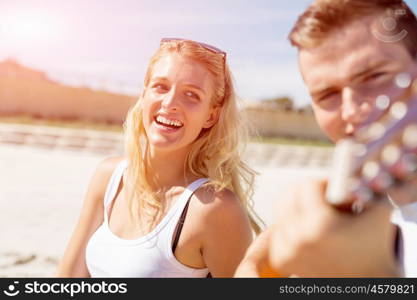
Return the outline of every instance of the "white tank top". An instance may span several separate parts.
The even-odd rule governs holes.
[[[206,277],[209,272],[207,268],[201,269],[197,269],[189,267],[179,262],[175,257],[172,251],[172,242],[174,232],[183,210],[188,200],[196,190],[209,179],[202,178],[195,181],[188,186],[156,227],[150,232],[143,236],[133,240],[123,239],[113,234],[109,227],[108,218],[108,208],[114,199],[125,169],[127,165],[127,161],[122,161],[115,169],[108,184],[104,198],[104,222],[91,237],[86,248],[86,263],[91,277]]]
[[[400,237],[399,260],[400,264],[402,267],[402,277],[417,277],[417,207],[417,203],[414,202],[406,205],[400,206],[395,205],[396,209],[394,211],[392,215],[392,222],[400,227]]]

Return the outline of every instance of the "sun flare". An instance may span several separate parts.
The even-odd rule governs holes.
[[[58,22],[52,16],[44,14],[45,15],[30,13],[18,13],[6,16],[1,22],[0,27],[0,36],[6,40],[23,41],[43,41],[49,38],[53,38],[58,32]]]

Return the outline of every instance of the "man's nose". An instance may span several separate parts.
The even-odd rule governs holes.
[[[162,101],[161,106],[165,111],[170,112],[177,111],[179,107],[180,99],[179,101],[179,96],[176,90],[175,89],[171,89],[169,92],[164,94],[163,97]]]
[[[341,113],[343,121],[344,121],[348,124],[354,125],[358,125],[365,121],[369,115],[372,109],[371,105],[372,105],[365,95],[362,95],[353,89],[351,88],[345,88],[342,93],[342,111]]]

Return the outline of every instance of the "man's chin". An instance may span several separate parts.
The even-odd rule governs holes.
[[[389,195],[392,202],[397,206],[402,206],[416,202],[417,202],[417,178],[415,178],[411,180],[408,180],[402,183],[401,186],[397,187],[390,188],[388,191],[388,195]]]
[[[328,135],[329,139],[334,143],[336,144],[340,141],[346,138],[347,137],[349,136],[342,135],[333,137],[333,136]]]

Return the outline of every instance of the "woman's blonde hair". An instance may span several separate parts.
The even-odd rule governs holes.
[[[175,53],[183,57],[189,58],[205,66],[212,75],[214,92],[211,101],[211,105],[220,107],[218,121],[210,128],[202,130],[199,136],[193,143],[191,149],[186,158],[185,170],[197,178],[204,177],[211,179],[206,185],[212,187],[217,191],[228,189],[235,193],[246,210],[255,233],[260,233],[259,219],[253,209],[253,204],[252,200],[255,172],[248,167],[241,159],[247,137],[246,127],[238,108],[230,71],[225,60],[225,55],[211,51],[196,42],[185,40],[177,40],[163,43],[151,59],[144,80],[144,91],[148,86],[155,63],[165,55]],[[155,221],[158,214],[162,212],[163,204],[159,201],[156,193],[151,188],[147,178],[145,159],[148,148],[143,123],[141,97],[128,113],[124,128],[125,132],[125,150],[129,165],[126,179],[131,191],[128,196],[129,206],[132,218],[138,220],[143,212]]]

